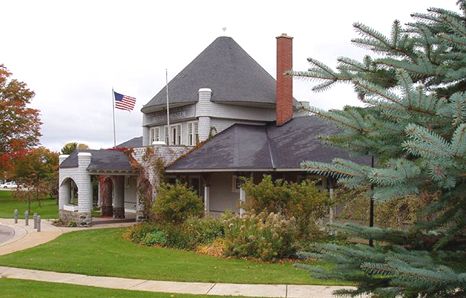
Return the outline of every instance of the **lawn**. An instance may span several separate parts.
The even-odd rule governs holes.
[[[122,290],[110,289],[75,285],[54,283],[11,279],[2,278],[0,280],[1,298],[17,298],[21,297],[34,298],[44,297],[45,298],[61,298],[65,297],[69,298],[80,297],[91,297],[138,298],[144,298],[177,297],[181,298],[210,297],[222,297],[220,296],[194,295],[176,294]]]
[[[14,210],[18,208],[20,218],[24,218],[24,213],[27,209],[27,201],[21,201],[13,197],[14,191],[0,190],[0,218],[13,218]],[[55,199],[42,199],[40,208],[37,201],[31,202],[31,217],[34,212],[40,213],[41,218],[58,218],[58,207]]]
[[[139,246],[122,238],[123,229],[99,229],[67,233],[48,243],[39,246],[0,257],[0,265],[34,269],[47,270],[102,276],[109,276],[161,280],[237,283],[292,284],[341,285],[342,281],[320,280],[311,278],[306,271],[294,268],[291,263],[281,264],[272,264],[239,259],[230,259],[199,255],[193,252],[174,249]]]

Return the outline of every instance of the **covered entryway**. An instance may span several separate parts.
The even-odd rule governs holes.
[[[128,157],[124,152],[117,150],[86,150],[83,152],[76,151],[69,155],[60,155],[59,182],[59,207],[60,219],[66,224],[76,223],[79,226],[86,226],[92,224],[92,212],[94,211],[93,200],[93,187],[92,181],[98,181],[98,195],[96,207],[101,209],[101,216],[108,218],[121,220],[127,218],[127,211],[132,211],[133,215],[128,218],[135,218],[137,201],[136,198],[136,184],[137,170],[134,170],[129,162]],[[132,208],[125,209],[125,204]]]

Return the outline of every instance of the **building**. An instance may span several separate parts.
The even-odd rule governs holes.
[[[310,160],[328,162],[336,157],[349,158],[348,153],[322,145],[318,137],[336,132],[336,128],[306,113],[306,105],[295,100],[292,95],[292,78],[284,74],[292,68],[292,38],[284,34],[277,38],[277,81],[269,74],[230,37],[219,37],[168,83],[169,112],[169,125],[167,119],[167,88],[163,88],[142,108],[143,118],[143,136],[128,141],[110,150],[75,152],[70,157],[62,156],[60,160],[60,214],[63,219],[73,219],[82,224],[91,223],[92,195],[91,180],[98,180],[98,202],[103,214],[120,218],[125,216],[125,209],[141,210],[141,193],[149,193],[152,198],[156,197],[156,186],[161,181],[153,162],[156,158],[164,161],[167,181],[183,180],[194,188],[203,199],[206,213],[216,214],[229,210],[241,213],[240,202],[245,200],[245,193],[242,191],[239,176],[253,177],[257,182],[265,173],[297,182],[309,175],[300,166],[301,161]],[[78,206],[70,205],[70,186],[74,182],[78,190]],[[322,187],[332,187],[332,181],[322,176]],[[151,191],[147,191],[147,185],[152,186]]]

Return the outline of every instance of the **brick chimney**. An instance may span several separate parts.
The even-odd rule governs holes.
[[[283,34],[277,37],[277,62],[276,93],[276,126],[281,126],[293,118],[293,112],[292,77],[285,75],[285,72],[292,69],[292,37],[285,34]]]

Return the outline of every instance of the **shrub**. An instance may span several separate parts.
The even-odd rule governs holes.
[[[156,228],[154,224],[146,223],[139,223],[141,224],[133,225],[127,228],[123,234],[123,238],[130,241],[137,243],[142,243],[146,235],[147,234],[155,230],[156,230]]]
[[[152,246],[153,245],[157,245],[183,249],[188,249],[193,250],[198,246],[204,244],[209,244],[219,237],[223,237],[224,233],[223,220],[208,217],[202,218],[190,217],[184,223],[178,224],[169,223],[153,224],[141,224],[130,227],[125,233],[125,238],[136,243]]]
[[[199,245],[200,246],[196,247],[196,252],[202,254],[216,257],[220,257],[224,255],[225,253],[225,240],[222,238],[216,238],[212,243]]]
[[[306,240],[316,238],[320,232],[318,227],[315,222],[326,215],[330,202],[327,193],[318,189],[313,182],[308,181],[304,181],[300,183],[289,183],[280,179],[273,181],[270,175],[265,175],[260,183],[256,184],[250,179],[246,180],[243,187],[247,195],[245,209],[250,212],[257,210],[282,214],[288,218],[294,217],[296,222],[300,239]]]
[[[171,223],[182,223],[189,217],[199,217],[203,215],[203,203],[199,196],[186,185],[177,182],[176,184],[161,184],[158,191],[158,194],[153,207],[155,218],[158,222]]]
[[[246,257],[252,257],[267,261],[275,260],[279,258],[289,257],[295,254],[296,250],[295,244],[297,235],[296,222],[294,218],[286,219],[282,214],[262,212],[256,215],[252,213],[240,218],[233,216],[225,219],[225,255],[229,256]]]
[[[153,230],[152,232],[146,233],[142,241],[143,245],[151,246],[156,245],[165,246],[167,242],[167,237],[164,231],[157,230]]]
[[[195,218],[191,217],[183,223],[181,227],[183,235],[186,241],[186,248],[194,248],[201,244],[206,244],[211,243],[217,238],[224,236],[224,226],[223,221],[217,218],[208,217],[202,218]]]

